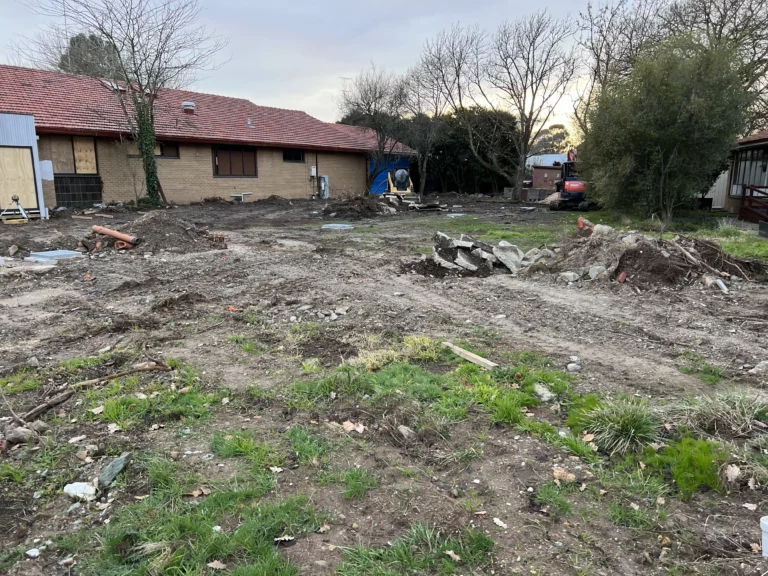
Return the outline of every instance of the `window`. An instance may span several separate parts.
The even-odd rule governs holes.
[[[179,147],[178,143],[174,142],[156,142],[155,147],[155,156],[161,158],[172,158],[179,159]]]
[[[292,162],[303,163],[305,162],[304,151],[299,149],[283,149],[283,162]]]
[[[94,138],[90,137],[53,135],[48,138],[50,145],[50,151],[54,174],[76,174],[81,175],[98,174],[98,169],[95,142]]]
[[[732,183],[731,196],[741,196],[742,192],[742,185],[746,185],[765,186],[768,182],[768,150],[760,148],[756,149],[744,150],[737,153],[733,165]]]
[[[221,177],[257,177],[256,148],[240,146],[215,146],[213,150],[214,176]]]

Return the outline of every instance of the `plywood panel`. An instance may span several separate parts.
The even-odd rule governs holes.
[[[94,138],[90,137],[80,137],[74,136],[73,141],[76,174],[98,174],[97,168]]]
[[[12,196],[18,196],[22,207],[37,210],[38,206],[32,157],[32,151],[28,148],[0,147],[0,209],[6,209],[12,207]]]
[[[54,173],[72,174],[75,173],[75,167],[72,143],[72,138],[69,136],[57,136],[49,136],[50,141],[51,157],[53,164]]]

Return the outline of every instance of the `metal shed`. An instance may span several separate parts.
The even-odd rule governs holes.
[[[17,207],[12,198],[17,196],[21,205],[30,216],[47,218],[48,214],[44,204],[40,165],[34,119],[32,115],[0,113],[0,212]]]

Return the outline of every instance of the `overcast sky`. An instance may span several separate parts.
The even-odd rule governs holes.
[[[373,61],[378,67],[403,72],[416,61],[425,40],[455,23],[476,24],[492,31],[501,20],[511,19],[543,7],[558,15],[576,14],[587,1],[546,0],[542,3],[519,0],[390,0],[381,3],[368,0],[278,0],[250,2],[246,0],[200,0],[202,11],[201,22],[229,38],[229,44],[219,59],[225,63],[218,69],[207,73],[192,88],[200,91],[246,98],[258,104],[303,110],[325,121],[338,120],[337,100],[344,79],[355,75]],[[32,36],[45,22],[17,0],[0,0],[0,63],[14,63],[9,44],[23,35]]]

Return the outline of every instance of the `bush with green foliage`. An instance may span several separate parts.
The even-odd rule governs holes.
[[[727,457],[726,451],[717,444],[709,441],[684,437],[658,452],[654,452],[649,449],[643,455],[643,460],[649,472],[655,472],[670,476],[674,482],[681,499],[686,501],[690,499],[695,492],[705,488],[718,491],[722,488],[719,472]]]
[[[628,76],[618,77],[602,89],[597,104],[589,113],[588,126],[581,149],[581,169],[590,184],[590,194],[604,206],[648,215],[656,213],[669,222],[675,210],[690,204],[702,189],[707,189],[718,175],[718,169],[726,167],[731,148],[745,128],[746,111],[751,98],[743,87],[733,53],[727,50],[708,49],[682,38],[674,38],[656,45],[642,53]]]

